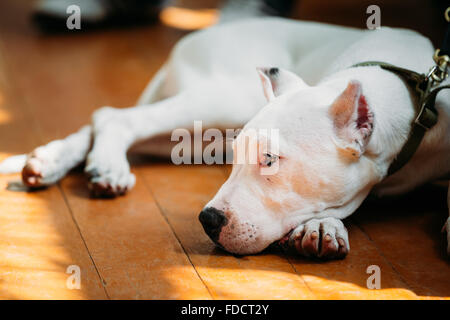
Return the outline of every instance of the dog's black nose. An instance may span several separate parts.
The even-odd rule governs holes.
[[[199,215],[199,219],[205,231],[210,238],[215,242],[218,240],[220,232],[223,226],[227,224],[227,219],[223,211],[216,209],[212,207],[204,208]]]

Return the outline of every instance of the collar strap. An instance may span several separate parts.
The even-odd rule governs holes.
[[[388,175],[391,175],[400,169],[410,160],[417,150],[427,130],[432,128],[438,122],[438,113],[435,107],[436,96],[441,90],[450,88],[450,85],[442,86],[431,90],[433,82],[427,76],[414,71],[398,67],[384,62],[374,61],[369,61],[356,64],[351,67],[379,66],[383,69],[393,72],[404,79],[416,95],[417,99],[415,106],[417,116],[413,122],[409,137],[396,157],[388,169]]]

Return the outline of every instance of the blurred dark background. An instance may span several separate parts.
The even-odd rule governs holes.
[[[445,0],[412,0],[408,1],[400,0],[341,0],[337,1],[323,0],[295,0],[288,16],[295,19],[311,20],[361,28],[366,28],[366,10],[369,5],[378,5],[381,9],[381,23],[385,26],[402,27],[414,29],[431,38],[436,45],[441,41],[444,35],[445,21],[443,17],[444,10],[450,3]],[[193,29],[206,26],[213,22],[214,11],[205,11],[205,9],[215,9],[223,5],[223,1],[219,0],[152,0],[157,4],[161,4],[172,7],[196,10],[204,10],[197,15],[188,15],[193,12],[169,12],[162,10],[165,20],[170,19],[176,27],[184,29]],[[0,26],[15,28],[17,32],[26,30],[26,26],[30,24],[35,4],[39,0],[1,0],[0,5]],[[279,1],[271,0],[265,0],[276,6]],[[154,23],[154,18],[148,21]],[[145,2],[145,0],[133,0],[138,1]],[[142,24],[141,18],[138,24]]]

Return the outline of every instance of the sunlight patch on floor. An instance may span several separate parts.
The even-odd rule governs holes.
[[[218,10],[212,9],[200,9],[196,10],[184,8],[174,7],[166,7],[160,14],[160,20],[166,25],[175,28],[185,30],[193,30],[202,29],[210,26],[216,23],[218,20],[219,13]]]
[[[420,298],[413,292],[409,290],[401,288],[371,289],[349,282],[333,280],[310,275],[302,275],[308,285],[323,299],[332,299],[330,300],[341,299],[369,300],[378,299],[418,299]]]
[[[45,201],[35,194],[22,193],[22,197],[17,191],[14,195],[15,202],[10,200],[10,191],[5,190],[8,176],[0,178],[0,299],[81,299],[86,298],[81,290],[71,290],[67,288],[66,281],[70,275],[66,273],[67,266],[74,264],[65,248],[63,236],[53,221],[52,215],[61,213],[51,211]]]
[[[10,113],[3,109],[0,109],[0,125],[2,125],[11,122],[11,120],[12,118]]]
[[[170,288],[168,294],[166,291],[165,295],[170,299],[195,300],[206,300],[211,299],[207,292],[204,288],[204,286],[199,287],[198,284],[197,279],[191,276],[192,270],[192,265],[180,266],[175,266],[166,267],[164,271],[162,271],[162,275],[165,280],[169,285]]]
[[[374,300],[395,299],[399,300],[412,299],[448,299],[448,297],[419,296],[409,290],[402,288],[369,289],[350,282],[341,281],[309,275],[302,275],[301,277],[294,273],[270,270],[241,269],[200,267],[197,266],[197,270],[204,282],[215,299],[240,299],[244,296],[248,299],[323,299],[332,300],[339,299],[362,300]],[[180,268],[174,267],[165,273],[165,277],[170,281],[174,291],[178,290],[185,291],[185,284],[180,279]],[[195,299],[195,296],[180,296],[179,299]]]
[[[244,296],[247,299],[313,299],[314,297],[310,291],[305,285],[301,278],[292,273],[279,271],[269,270],[243,269],[201,267],[197,266],[197,271],[213,296],[214,299],[243,299]],[[178,282],[179,286],[183,282]],[[173,283],[174,287],[177,284]]]

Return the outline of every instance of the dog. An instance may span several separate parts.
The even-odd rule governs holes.
[[[86,160],[85,172],[89,175],[92,192],[98,196],[121,196],[133,187],[135,180],[127,160],[127,150],[145,140],[181,128],[192,129],[195,120],[201,120],[204,128],[243,128],[233,143],[234,149],[246,132],[252,129],[277,129],[279,133],[278,148],[274,150],[271,142],[256,141],[260,151],[257,164],[235,164],[229,178],[198,216],[209,238],[219,246],[234,254],[256,254],[282,238],[304,256],[332,259],[345,257],[350,248],[347,231],[342,220],[352,214],[370,193],[380,196],[405,193],[424,183],[446,177],[450,172],[450,94],[444,91],[437,97],[438,123],[428,131],[413,158],[397,172],[388,176],[388,169],[407,140],[414,119],[416,98],[411,89],[402,78],[377,66],[351,67],[363,61],[378,60],[425,74],[433,64],[434,48],[429,40],[416,32],[404,29],[362,30],[319,23],[298,21],[272,17],[254,17],[221,24],[187,35],[177,43],[166,62],[147,87],[135,107],[124,109],[103,107],[93,114],[91,123],[70,136],[37,148],[27,156],[21,155],[6,159],[0,166],[0,172],[22,171],[23,182],[30,188],[52,185],[62,178],[74,167]],[[277,173],[269,176],[261,175],[258,168],[278,165]],[[450,217],[444,226],[450,244]]]

